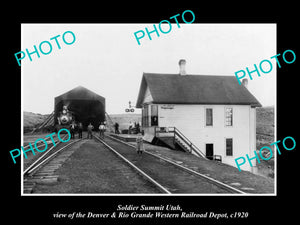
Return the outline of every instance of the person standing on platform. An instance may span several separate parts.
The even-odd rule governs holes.
[[[140,133],[140,126],[139,122],[137,122],[136,127],[136,133]]]
[[[92,140],[92,131],[94,128],[94,127],[90,122],[87,128],[88,134],[87,138],[89,138],[89,136]]]
[[[83,126],[81,122],[78,124],[78,134],[79,138],[83,138],[82,137]]]
[[[133,127],[133,123],[130,121],[128,133],[129,134],[133,133],[132,132]]]
[[[136,146],[137,154],[142,154],[142,153],[144,150],[143,137],[141,133],[139,133],[136,139]]]
[[[106,128],[103,122],[102,121],[99,127],[100,134],[100,138],[103,138],[104,140],[104,133]]]

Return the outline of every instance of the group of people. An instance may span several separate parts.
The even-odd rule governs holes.
[[[137,154],[142,154],[142,153],[144,150],[143,137],[139,129],[139,124],[136,124],[135,122],[134,127],[138,129],[136,141],[136,146]],[[71,138],[74,139],[75,137],[75,133],[78,133],[78,137],[81,138],[82,138],[82,136],[83,126],[81,122],[77,123],[77,124],[73,121],[70,126],[70,128]],[[100,138],[104,139],[104,133],[106,129],[106,125],[105,121],[103,122],[101,122],[99,126],[99,134]],[[88,139],[92,139],[93,129],[94,131],[94,127],[90,122],[89,125],[87,127],[87,137]],[[119,124],[117,123],[116,122],[114,126],[115,128],[115,132],[116,134],[120,134],[119,129]],[[133,125],[130,121],[129,134],[131,134],[133,126]]]
[[[140,133],[140,126],[139,122],[137,123],[135,122],[133,123],[130,121],[128,132],[128,134],[136,134]]]
[[[138,123],[134,122],[133,124],[130,120],[128,131],[128,134],[136,134],[140,133],[140,125],[138,121]],[[119,124],[116,122],[114,125],[115,130],[115,134],[120,134],[119,128]]]
[[[106,122],[104,121],[105,122],[101,122],[98,128],[99,128],[99,137],[104,139],[104,133],[106,129]],[[90,122],[89,125],[87,127],[87,131],[88,133],[87,138],[92,138],[92,132],[94,128],[94,127]]]
[[[76,123],[73,121],[70,125],[70,129],[71,139],[74,139],[75,137],[75,133],[78,133],[78,138],[82,138],[82,136],[83,126],[81,122],[77,123]],[[104,138],[104,133],[106,129],[105,122],[106,121],[102,122],[101,122],[99,126],[99,130],[100,134],[99,133],[100,138]],[[92,138],[93,130],[94,130],[94,126],[90,123],[89,124],[87,127],[87,139]]]
[[[81,122],[80,121],[77,125],[74,121],[70,124],[70,129],[71,139],[74,139],[75,137],[75,133],[78,133],[78,138],[82,138],[82,136],[83,126]]]

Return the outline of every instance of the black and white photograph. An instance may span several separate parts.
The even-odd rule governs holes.
[[[149,24],[22,24],[22,49],[26,48],[27,54],[21,61],[22,67],[23,146],[27,157],[23,158],[23,194],[156,194],[237,195],[276,194],[275,177],[274,171],[276,152],[265,150],[260,153],[258,149],[275,141],[276,71],[271,68],[276,66],[276,60],[269,57],[276,55],[276,24],[179,24],[169,23],[170,33],[158,36],[159,28]],[[153,27],[154,32],[148,33],[152,40],[145,38],[140,40],[141,46],[137,43],[133,34],[144,27]],[[247,65],[252,72],[243,79],[234,75],[236,71],[244,70]],[[254,154],[257,148],[256,155],[271,159],[257,161]],[[258,64],[264,59],[270,59],[271,66],[267,63]],[[260,69],[255,70],[254,64],[260,65]]]
[[[167,7],[153,4],[154,8],[126,3],[126,7],[118,3],[113,8],[80,3],[79,10],[57,6],[26,11],[27,7],[16,6],[16,11],[7,15],[9,31],[5,34],[4,55],[3,108],[4,153],[1,164],[4,168],[2,184],[8,197],[4,202],[3,220],[34,224],[252,224],[273,223],[277,221],[295,221],[297,209],[290,204],[298,195],[296,180],[297,170],[297,128],[298,120],[296,103],[298,86],[297,77],[296,15],[291,10],[295,6],[289,5],[289,15],[283,15],[284,8],[272,11],[261,5],[236,5],[231,11],[229,6],[208,8],[204,6],[194,7],[175,2]]]

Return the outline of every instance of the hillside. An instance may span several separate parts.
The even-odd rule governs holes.
[[[36,125],[41,123],[50,115],[48,114],[44,115],[36,113],[24,111],[23,114],[23,126],[27,128],[32,128],[36,126]]]
[[[269,107],[265,107],[257,108],[256,112],[257,124],[256,122],[257,128],[257,134],[274,134],[274,106],[267,106]]]
[[[259,150],[264,146],[269,146],[271,145],[269,144],[274,142],[275,135],[274,110],[274,106],[269,106],[271,107],[265,107],[257,108],[256,113],[256,117],[257,121],[256,126],[256,134],[257,132],[256,139],[257,141],[256,146],[257,152],[259,155]],[[259,174],[270,177],[274,177],[274,157],[267,161],[261,160],[261,162],[258,166],[258,170]],[[266,158],[268,158],[269,154],[267,150],[263,152],[263,153]]]
[[[43,122],[49,115],[49,114],[42,115],[42,114],[35,113],[24,111],[23,114],[23,123],[24,131],[30,131],[39,124]],[[121,131],[123,129],[128,129],[130,122],[134,123],[135,122],[137,123],[138,121],[141,125],[141,115],[139,114],[135,114],[130,113],[126,114],[111,114],[110,117],[114,123],[117,122],[119,123]]]

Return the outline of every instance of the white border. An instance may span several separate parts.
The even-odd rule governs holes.
[[[21,187],[20,192],[21,196],[172,196],[228,196],[277,196],[277,152],[275,151],[274,158],[274,193],[258,194],[249,193],[245,194],[116,194],[118,193],[112,194],[70,194],[66,193],[62,194],[54,193],[56,194],[31,194],[23,193],[24,186],[23,183],[24,182],[23,177],[23,157],[21,157],[21,169],[20,173],[21,181]],[[275,81],[275,94],[274,117],[274,125],[275,123],[274,132],[274,137],[276,142],[277,138],[277,80],[278,70],[276,66]],[[23,137],[24,139],[23,132],[24,132],[23,125],[23,105],[24,107],[23,100],[23,89],[24,91],[23,84],[23,68],[21,65],[21,130],[21,142],[23,147]],[[276,25],[276,53],[277,51],[277,34],[278,30],[277,27],[277,23],[266,23],[272,25],[270,24]],[[21,49],[23,49],[22,28],[22,24],[28,24],[26,23],[21,23]],[[108,24],[104,23],[101,25],[120,25],[118,24]],[[235,125],[230,126],[226,126],[224,120],[224,127],[232,127]],[[219,24],[217,23],[202,23],[205,24]],[[79,23],[82,24],[92,24],[90,23]],[[235,23],[224,23],[227,24],[237,24]],[[48,22],[44,24],[49,24]],[[225,115],[226,113],[224,109]],[[239,24],[241,23],[236,23]]]

